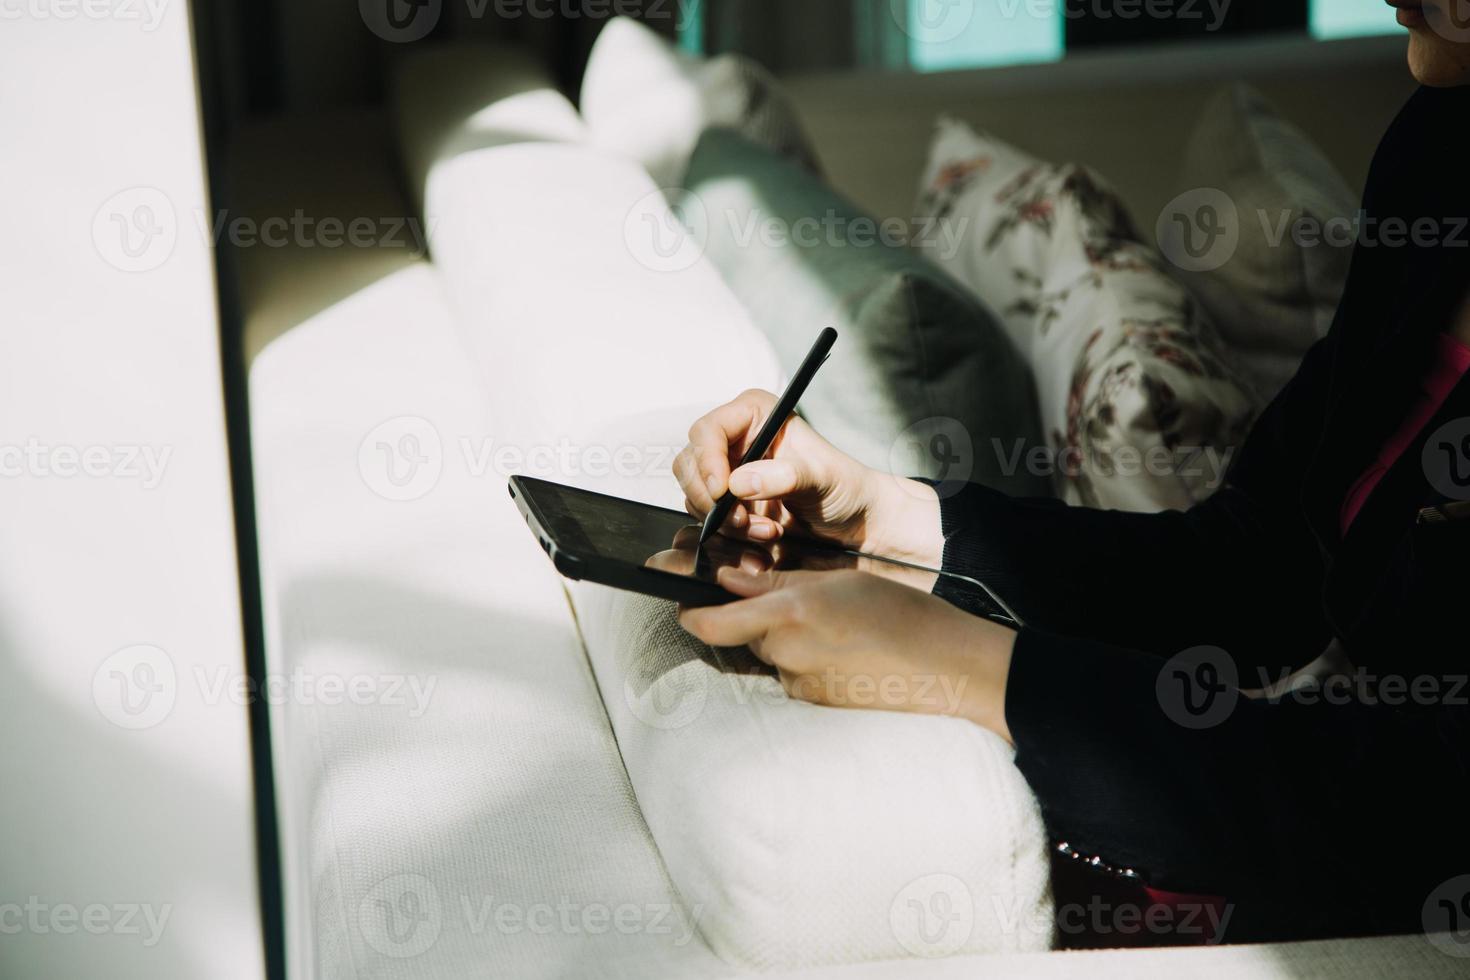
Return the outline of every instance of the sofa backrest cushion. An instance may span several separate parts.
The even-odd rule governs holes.
[[[953,277],[906,244],[908,227],[878,223],[802,168],[726,129],[707,131],[693,156],[680,209],[711,259],[773,345],[786,371],[794,371],[822,327],[836,327],[840,336],[830,360],[802,401],[802,414],[829,440],[867,465],[900,476],[920,476],[950,482],[979,481],[1022,496],[1050,491],[1046,479],[1012,463],[1015,444],[1033,445],[1040,437],[1034,388],[1023,359],[994,316]]]
[[[478,42],[455,42],[412,46],[397,61],[392,72],[390,98],[402,168],[410,199],[422,214],[426,187],[434,165],[468,151],[511,143],[531,141],[580,142],[588,136],[585,125],[570,101],[557,90],[545,65],[527,50],[510,45]]]

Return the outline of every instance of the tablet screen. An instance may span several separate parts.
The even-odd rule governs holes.
[[[700,526],[687,514],[543,481],[526,479],[522,482],[550,533],[560,548],[588,558],[641,567],[715,583],[721,566],[738,566],[750,571],[855,569],[891,578],[923,591],[931,591],[941,572],[830,546],[789,534],[774,544],[762,544],[716,535],[701,549],[698,545]],[[978,583],[972,583],[977,602],[995,610],[997,619],[1004,622],[1008,615],[992,601],[993,597]]]
[[[776,568],[826,569],[857,566],[862,557],[848,551],[790,537],[772,546],[715,535],[701,552],[698,546],[699,525],[687,514],[554,484],[536,482],[534,500],[561,547],[606,560],[658,569],[672,573],[713,581],[719,566],[738,565],[754,571]]]

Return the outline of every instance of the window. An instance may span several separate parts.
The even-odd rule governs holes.
[[[928,71],[1058,60],[1064,53],[1064,21],[1059,4],[1006,0],[972,3],[965,0],[908,0],[909,63],[914,70]]]
[[[1147,7],[1138,0],[908,0],[909,64],[917,71],[933,71],[1057,60],[1068,51],[1107,46],[1266,33],[1297,33],[1308,27],[1312,36],[1322,40],[1377,34],[1391,34],[1398,30],[1391,8],[1375,0],[1280,0],[1258,5],[1223,5],[1202,0],[1163,2],[1158,7],[1176,13],[1169,17],[1146,17],[1140,12]]]
[[[684,51],[695,56],[704,54],[705,22],[705,6],[703,0],[686,0],[681,21],[677,25],[679,46]]]
[[[1385,5],[1365,0],[1313,0],[1311,8],[1310,30],[1313,37],[1324,40],[1349,37],[1398,33],[1401,29],[1397,24],[1392,10]]]
[[[739,50],[778,69],[825,70],[847,66],[908,69],[928,72],[1054,61],[1069,53],[1112,47],[1183,41],[1209,41],[1255,35],[1305,36],[1324,40],[1399,32],[1392,9],[1379,0],[985,0],[675,0],[681,10],[680,45],[691,53]]]

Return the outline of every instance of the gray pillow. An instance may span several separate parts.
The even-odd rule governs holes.
[[[1208,311],[1244,375],[1265,398],[1272,398],[1295,372],[1305,351],[1328,330],[1345,284],[1356,228],[1357,197],[1333,165],[1301,130],[1281,116],[1259,92],[1245,84],[1234,84],[1218,93],[1205,107],[1187,145],[1179,186],[1187,188],[1161,216],[1157,232],[1161,249],[1173,262],[1182,281]],[[1222,230],[1234,224],[1237,237],[1223,236],[1219,245],[1205,251],[1200,208],[1207,208]],[[1187,232],[1194,240],[1192,249],[1182,238]]]
[[[841,336],[830,360],[802,401],[801,412],[827,439],[871,467],[901,475],[922,475],[942,482],[942,493],[966,481],[984,483],[1017,495],[1049,495],[1051,486],[1044,472],[1027,472],[1027,451],[1043,446],[1031,373],[993,315],[946,273],[904,244],[907,224],[883,223],[865,214],[800,166],[725,129],[705,132],[690,162],[685,193],[675,206],[774,347],[785,371],[793,372],[822,327],[834,326]]]

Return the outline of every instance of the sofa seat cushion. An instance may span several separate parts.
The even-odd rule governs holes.
[[[559,580],[525,529],[494,463],[495,428],[485,414],[480,381],[468,364],[435,270],[423,262],[388,276],[304,320],[258,355],[250,375],[253,450],[267,665],[276,685],[270,701],[291,976],[322,978],[612,977],[712,977],[727,972],[698,934],[702,911],[686,904],[667,877],[628,781]]]

